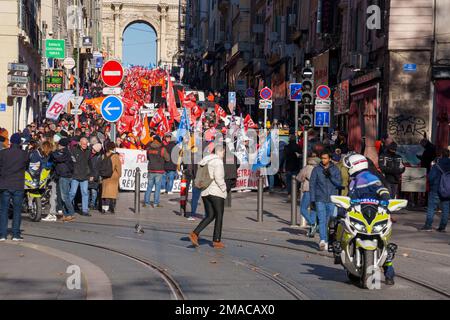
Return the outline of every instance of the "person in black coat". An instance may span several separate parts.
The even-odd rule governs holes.
[[[427,173],[431,172],[430,171],[432,162],[436,159],[437,155],[436,152],[436,148],[429,140],[425,138],[420,142],[421,146],[425,149],[422,155],[418,155],[417,158],[421,160],[421,167],[427,169]]]
[[[92,145],[91,155],[89,161],[89,168],[90,174],[88,186],[89,190],[90,199],[89,204],[90,209],[100,208],[97,202],[100,185],[100,181],[99,166],[102,159],[102,145],[99,143]]]
[[[70,194],[71,201],[73,202],[77,193],[79,186],[81,190],[82,202],[82,211],[81,215],[86,216],[90,216],[89,211],[89,183],[90,171],[89,164],[90,156],[91,152],[88,146],[88,140],[85,138],[81,138],[79,144],[73,148],[72,152],[72,156],[74,161],[74,168],[71,185]]]
[[[0,221],[0,241],[5,241],[7,236],[9,204],[12,199],[13,203],[13,223],[12,227],[13,237],[13,241],[21,241],[22,239],[20,232],[21,220],[21,215],[24,195],[25,173],[29,164],[29,158],[28,153],[21,148],[21,135],[17,133],[11,136],[10,141],[11,147],[0,151],[0,192],[1,198]]]
[[[401,176],[405,171],[406,169],[403,164],[402,157],[396,153],[397,149],[397,144],[393,141],[387,148],[385,152],[380,155],[378,163],[382,172],[385,176],[388,184],[388,190],[389,188],[391,198],[394,199],[396,198],[398,191],[398,186],[400,182]]]
[[[300,162],[302,158],[301,157],[302,151],[296,141],[295,135],[290,135],[289,139],[289,143],[284,149],[285,168],[286,176],[286,182],[288,195],[290,196],[291,192],[292,176],[297,176],[300,170],[301,166]]]
[[[161,188],[165,190],[167,194],[173,194],[172,190],[173,188],[174,181],[177,175],[177,165],[178,159],[172,159],[172,154],[175,147],[176,149],[175,154],[179,154],[179,149],[174,141],[172,141],[172,135],[170,132],[165,134],[163,144],[166,149],[170,159],[164,163],[164,168],[165,172],[162,177]]]

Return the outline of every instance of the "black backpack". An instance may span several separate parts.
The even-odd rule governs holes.
[[[111,177],[113,174],[113,168],[112,161],[111,159],[112,155],[107,157],[106,156],[100,161],[99,168],[99,174],[102,178],[106,179]]]

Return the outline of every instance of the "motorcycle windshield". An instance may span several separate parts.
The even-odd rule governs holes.
[[[378,212],[378,207],[372,204],[361,204],[361,212],[364,217],[370,226],[370,223],[371,225],[376,216]]]

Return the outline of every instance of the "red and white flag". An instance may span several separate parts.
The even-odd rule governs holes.
[[[215,111],[217,120],[221,120],[219,119],[227,116],[227,114],[223,108],[217,104],[215,106]]]
[[[157,112],[153,116],[149,126],[151,127],[149,128],[154,128],[156,126],[162,121],[163,117],[165,117],[164,113],[164,109],[161,107],[160,107]]]
[[[169,122],[166,116],[164,114],[162,120],[158,126],[157,130],[157,134],[161,137],[165,137],[163,136],[168,132],[170,132],[170,127]]]
[[[244,125],[245,129],[251,128],[253,129],[257,129],[258,127],[258,125],[254,123],[254,122],[251,118],[249,114],[245,117],[244,121]]]

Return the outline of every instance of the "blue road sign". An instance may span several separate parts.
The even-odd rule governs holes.
[[[103,64],[103,57],[99,56],[101,57],[95,57],[95,67],[98,68],[102,68]]]
[[[116,122],[121,118],[124,111],[124,106],[121,99],[116,96],[112,95],[104,99],[101,106],[101,112],[102,116],[106,121],[111,122]]]
[[[255,90],[252,88],[248,88],[246,91],[246,97],[255,97]]]
[[[317,89],[316,93],[317,97],[323,100],[328,100],[331,95],[331,90],[328,86],[324,85],[320,85]]]
[[[301,102],[302,100],[302,83],[291,83],[290,86],[289,94],[291,102],[292,101],[296,101]]]
[[[229,92],[228,95],[228,99],[229,103],[236,103],[236,92]]]
[[[417,64],[404,64],[403,69],[404,72],[416,72],[417,70]]]
[[[315,127],[329,127],[330,125],[330,111],[315,111],[314,124]]]
[[[4,103],[0,103],[0,112],[5,112],[6,110],[6,104]]]

